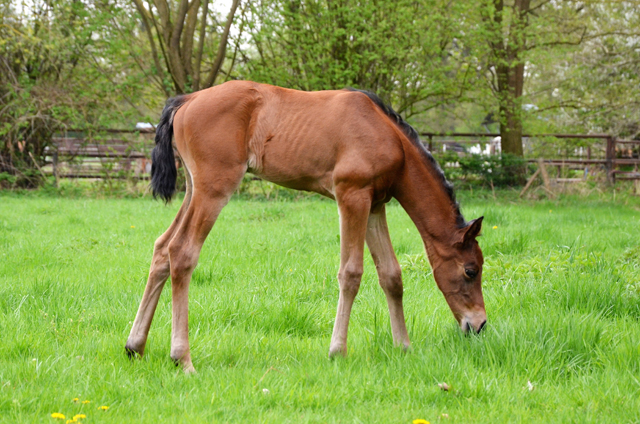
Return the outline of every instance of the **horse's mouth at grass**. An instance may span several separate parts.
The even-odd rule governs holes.
[[[460,327],[465,335],[474,334],[479,334],[485,327],[487,322],[486,318],[481,321],[477,326],[472,325],[472,319],[466,318],[468,317],[463,317],[460,322]]]

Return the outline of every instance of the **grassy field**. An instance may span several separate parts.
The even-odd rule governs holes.
[[[480,242],[485,255],[484,290],[489,323],[481,336],[463,337],[433,279],[417,231],[401,208],[391,203],[388,212],[392,239],[404,273],[406,314],[413,348],[408,354],[393,348],[385,301],[370,257],[366,258],[362,288],[354,306],[349,336],[349,358],[330,361],[327,356],[338,293],[336,277],[339,255],[337,210],[334,203],[313,198],[296,201],[233,200],[223,212],[203,250],[190,290],[190,338],[197,375],[185,376],[169,360],[171,310],[169,289],[162,295],[143,360],[131,361],[124,354],[124,345],[144,287],[154,240],[172,221],[180,202],[168,206],[146,199],[90,199],[0,193],[0,423],[64,422],[77,414],[85,414],[84,423],[409,423],[420,418],[436,423],[557,422],[640,422],[640,199],[564,198],[555,202],[516,202],[499,192],[498,199],[462,191],[463,212],[467,220],[484,214],[485,226]],[[56,422],[50,414],[63,413],[67,419]],[[443,381],[452,388],[447,393],[438,388]]]

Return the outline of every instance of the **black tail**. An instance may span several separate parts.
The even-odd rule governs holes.
[[[172,144],[173,126],[173,120],[175,113],[187,100],[187,96],[178,96],[168,99],[162,113],[159,123],[156,128],[156,133],[155,138],[156,146],[152,152],[151,186],[154,198],[158,196],[162,198],[167,204],[170,201],[175,191],[177,172],[174,153]]]

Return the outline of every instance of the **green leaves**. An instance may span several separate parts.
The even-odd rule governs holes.
[[[128,64],[131,55],[137,55],[134,42],[137,22],[129,17],[128,11],[114,4],[108,7],[102,2],[63,0],[37,0],[17,11],[8,0],[0,0],[0,116],[0,134],[4,137],[0,147],[0,171],[16,176],[14,185],[32,187],[42,184],[44,180],[39,168],[48,162],[45,152],[55,133],[73,128],[133,126],[133,112],[139,121],[143,115],[126,103],[133,97],[138,105],[144,102],[144,75]],[[117,29],[129,26],[129,36],[118,33]]]
[[[249,79],[303,90],[341,89],[350,86],[374,91],[405,115],[416,114],[434,107],[459,95],[465,82],[465,55],[454,53],[460,48],[454,41],[461,35],[458,17],[461,6],[437,0],[417,2],[403,0],[395,2],[362,2],[352,1],[332,2],[323,0],[297,1],[267,0],[251,4],[249,41],[252,48],[248,48],[244,64]]]

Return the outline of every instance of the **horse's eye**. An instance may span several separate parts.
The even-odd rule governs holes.
[[[476,277],[478,273],[476,270],[472,269],[465,269],[465,273],[467,277],[472,279]]]

